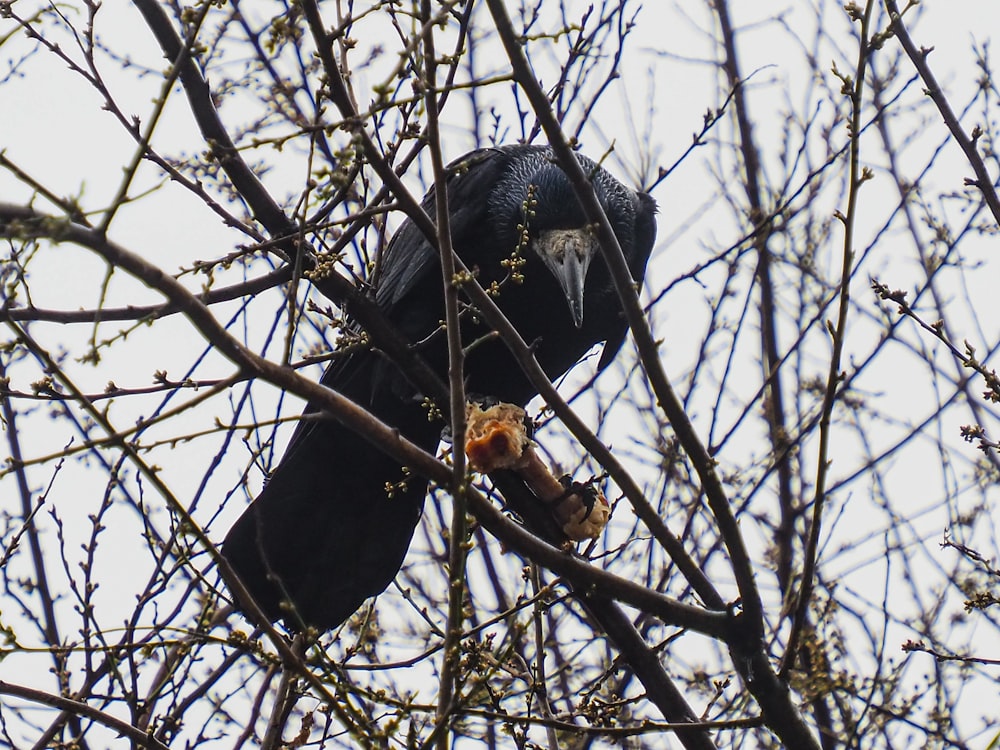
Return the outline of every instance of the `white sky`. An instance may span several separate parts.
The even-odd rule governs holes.
[[[932,584],[955,552],[937,548],[943,531],[961,508],[977,452],[958,438],[958,426],[969,421],[967,411],[895,458],[885,488],[857,482],[832,496],[830,512],[838,522],[826,549],[854,548],[823,575],[843,579],[842,594],[873,630],[885,579],[885,537],[900,533],[905,545],[926,544],[916,556]],[[646,2],[630,43],[622,81],[604,97],[584,138],[585,151],[598,155],[612,138],[622,162],[609,168],[627,181],[640,149],[658,154],[658,166],[668,166],[686,149],[706,110],[721,105],[714,55],[714,23],[701,3]],[[4,81],[12,63],[33,48],[16,35],[0,47],[0,151],[58,195],[76,196],[87,210],[98,211],[112,201],[135,144],[101,107],[101,97],[49,53],[33,53]],[[803,63],[796,37],[811,48],[816,32],[815,3],[736,3],[732,3],[744,76],[749,76],[749,106],[769,177],[777,183],[786,170],[779,157],[785,110],[812,111],[824,88],[838,87],[830,73],[818,81]],[[731,174],[717,176],[733,164],[714,162],[715,148],[697,151],[653,193],[660,205],[659,238],[648,287],[656,290],[738,241],[746,227],[736,224],[728,200],[746,202]],[[169,183],[150,198],[124,206],[112,226],[111,238],[172,273],[198,259],[219,258],[247,239],[225,226],[187,191]],[[970,100],[980,74],[972,51],[1000,27],[1000,4],[992,0],[927,0],[913,32],[916,43],[935,47],[929,61],[956,109]],[[184,320],[172,319],[130,332],[127,341],[109,349],[98,367],[71,366],[77,383],[88,392],[100,392],[112,378],[121,387],[147,386],[161,368],[177,379],[202,350],[202,340]],[[897,227],[878,235],[897,199],[874,136],[861,159],[875,170],[875,180],[864,188],[856,248],[861,254],[876,236],[880,238],[864,259],[852,293],[867,301],[869,273],[895,288],[909,288],[923,276]],[[925,196],[962,190],[961,180],[971,173],[935,112],[928,110],[919,83],[910,86],[891,126],[899,141],[904,173],[916,176],[937,148],[945,148],[924,183]],[[935,411],[934,386],[900,353],[870,368],[858,384],[887,416],[881,431],[865,435],[876,452],[893,443],[900,431]],[[684,388],[705,329],[705,316],[717,277],[710,271],[700,283],[684,282],[657,304],[652,320],[664,346],[667,371]],[[32,301],[41,308],[94,308],[105,267],[86,251],[65,245],[48,250],[32,264]],[[954,313],[962,335],[985,347],[999,339],[995,310],[996,238],[964,242],[963,256],[984,262],[980,273],[954,274]],[[108,623],[127,615],[148,571],[130,568],[128,552],[139,530],[133,513],[118,512],[111,534],[123,551],[119,558],[101,558],[102,605]],[[99,33],[110,49],[157,73],[166,65],[131,4],[109,0],[101,9]],[[75,501],[102,491],[106,477],[91,464],[67,463],[57,477],[51,498],[62,516],[80,523],[68,533],[87,539],[86,517],[97,500]],[[217,434],[150,454],[179,496],[192,496],[221,440]],[[137,76],[103,60],[107,82],[123,111],[147,121],[160,90],[157,75]],[[153,142],[159,153],[180,157],[202,148],[181,93],[174,91]],[[850,28],[839,3],[816,0],[825,11],[816,49],[823,70],[851,70],[855,61],[838,53]],[[722,436],[760,385],[760,365],[753,350],[737,351],[745,375],[729,380],[714,438]],[[289,205],[304,177],[303,149],[293,146],[280,153],[260,149],[270,168],[263,180],[275,196]],[[727,442],[720,466],[760,474],[754,463],[768,454],[757,422]],[[21,438],[26,457],[56,453],[71,435],[64,424],[35,413]],[[247,450],[238,443],[203,495],[200,517],[204,522],[247,464]],[[30,654],[0,661],[0,678],[49,687],[48,662]],[[855,473],[867,453],[854,431],[838,431],[832,473],[834,483]],[[93,328],[38,324],[31,329],[54,353],[65,347],[78,357]],[[149,439],[209,428],[214,417],[228,422],[232,412],[224,398],[217,398],[187,423],[150,432]],[[150,304],[159,296],[119,272],[113,280],[108,304]],[[845,367],[867,355],[879,332],[862,318],[854,320]],[[1000,657],[1000,640],[992,627],[972,625],[962,631],[955,648],[972,640],[982,655]],[[471,148],[460,105],[455,107],[444,148],[450,159]],[[109,414],[123,428],[157,401],[117,399]],[[832,126],[831,144],[844,143],[844,125],[827,102],[815,108],[814,127]],[[0,202],[24,203],[30,190],[0,168]],[[712,388],[692,400],[692,417],[707,436],[714,403]],[[906,522],[891,516],[872,500],[882,492],[911,501]],[[257,305],[248,339],[260,345],[277,305]],[[817,263],[838,264],[843,233],[834,222]],[[251,97],[227,102],[222,112],[232,126],[244,125]],[[209,531],[219,540],[245,500],[238,494]],[[153,165],[143,165],[131,191],[135,195],[162,182]],[[196,377],[215,378],[231,372],[224,360],[212,355]],[[0,507],[9,512],[17,497],[12,479],[0,477]],[[811,343],[816,375],[824,375],[828,350],[817,335]],[[33,491],[40,491],[52,476],[52,462],[30,470]],[[13,370],[13,388],[26,391],[38,372],[24,366]],[[828,217],[843,205],[832,187],[816,197]],[[934,202],[955,227],[962,221],[958,207],[945,196]],[[997,125],[995,108],[985,113],[974,109],[962,119],[967,131],[985,118]],[[886,637],[893,657],[910,632],[894,624]],[[483,101],[510,106],[506,85],[482,92]],[[969,732],[988,710],[974,700],[966,704]],[[253,391],[260,405],[277,400],[273,389],[260,385]],[[992,520],[982,522],[976,542],[991,545]],[[942,487],[942,462],[952,463],[953,487]],[[996,707],[996,683],[982,682],[983,695]],[[906,339],[934,351],[933,342],[913,331]],[[385,75],[356,76],[356,91]],[[122,324],[102,324],[99,337],[112,336]],[[900,621],[918,606],[899,601]],[[82,25],[79,9],[70,4],[63,12]],[[769,543],[747,525],[752,546]],[[13,30],[10,21],[0,21],[0,41]],[[237,312],[236,303],[218,308],[219,317]],[[953,378],[957,370],[941,355],[942,369]],[[627,112],[637,121],[639,137],[631,136]],[[782,330],[785,345],[792,344],[796,331]],[[940,617],[960,613],[957,599]],[[282,413],[293,417],[299,407],[290,401]],[[732,137],[728,124],[710,137]],[[946,456],[938,454],[937,440],[951,447]],[[81,58],[64,37],[61,42],[75,59]],[[791,183],[798,186],[805,171],[795,170]],[[14,6],[19,14],[29,15],[23,0]],[[780,291],[797,300],[798,287]],[[259,471],[249,481],[259,488]],[[760,581],[773,589],[772,576]]]

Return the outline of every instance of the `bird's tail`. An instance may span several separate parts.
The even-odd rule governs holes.
[[[261,492],[232,527],[223,544],[222,553],[268,619],[282,619],[296,630],[307,624],[322,630],[334,627],[355,612],[366,598],[382,592],[398,572],[420,514],[428,482],[421,477],[407,474],[400,464],[362,437],[334,420],[306,410],[309,423],[300,425],[281,462]],[[412,399],[403,399],[387,385],[378,386],[376,354],[353,356],[349,367],[328,371],[322,382],[373,411],[374,415],[426,450],[433,451],[439,439],[441,425],[430,422],[425,410]]]

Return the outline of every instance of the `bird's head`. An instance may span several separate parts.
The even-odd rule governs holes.
[[[543,262],[558,283],[565,296],[575,327],[581,328],[584,318],[584,293],[588,271],[592,261],[600,252],[595,228],[590,225],[568,178],[559,166],[546,159],[528,180],[525,222],[530,240],[530,248]]]
[[[527,232],[529,252],[539,258],[555,279],[564,294],[575,326],[581,328],[584,321],[584,294],[592,261],[601,254],[596,227],[590,224],[567,176],[553,159],[551,152],[533,152],[522,164],[515,164],[502,187],[504,202],[509,212],[505,218],[510,226],[521,224]],[[592,182],[597,196],[621,240],[625,239],[617,228],[621,222],[632,223],[634,215],[634,194],[587,158],[577,156],[584,168],[593,174]]]
[[[531,246],[556,279],[566,297],[574,323],[577,328],[582,327],[584,316],[584,292],[587,273],[592,260],[599,252],[596,236],[587,226],[581,228],[541,230]]]

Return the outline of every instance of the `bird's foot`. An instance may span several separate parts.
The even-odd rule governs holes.
[[[596,538],[607,524],[610,513],[608,503],[593,480],[586,483],[573,482],[568,476],[558,480],[537,453],[527,430],[524,410],[512,404],[498,404],[485,410],[475,403],[467,407],[467,439],[465,447],[470,466],[474,471],[485,473],[500,469],[512,470],[519,475],[538,498],[550,506],[551,511],[567,536],[574,541]]]

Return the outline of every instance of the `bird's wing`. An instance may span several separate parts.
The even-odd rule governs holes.
[[[483,222],[489,221],[489,197],[494,187],[503,174],[511,156],[509,148],[496,147],[476,150],[446,166],[450,217],[449,226],[455,249],[461,257],[463,237],[475,234]],[[412,221],[407,220],[392,238],[384,252],[381,277],[378,281],[376,299],[383,309],[389,310],[423,282],[432,272],[437,283],[439,252]],[[433,188],[424,196],[421,206],[434,221],[436,208],[435,194]]]
[[[438,252],[409,218],[393,236],[384,252],[381,277],[378,281],[376,299],[382,310],[392,317],[404,332],[419,336],[425,332],[407,331],[409,321],[399,319],[400,301],[426,284],[440,284]],[[462,238],[489,219],[488,197],[511,157],[506,146],[474,151],[447,165],[451,233],[457,251],[461,254]],[[320,382],[364,403],[366,387],[369,392],[385,375],[372,353],[360,353],[330,362]],[[298,423],[286,450],[286,457],[292,454],[315,425],[314,420],[303,420]],[[434,220],[436,202],[433,188],[425,194],[421,206]],[[317,407],[309,403],[304,411],[306,415],[318,412]]]
[[[623,247],[625,258],[633,279],[640,289],[643,284],[647,262],[652,251],[655,240],[656,230],[655,215],[658,209],[655,200],[647,193],[638,193],[632,241],[630,247]],[[598,365],[598,371],[603,370],[615,357],[623,344],[628,331],[627,322],[623,320],[619,333],[613,336],[609,336],[604,345]]]

